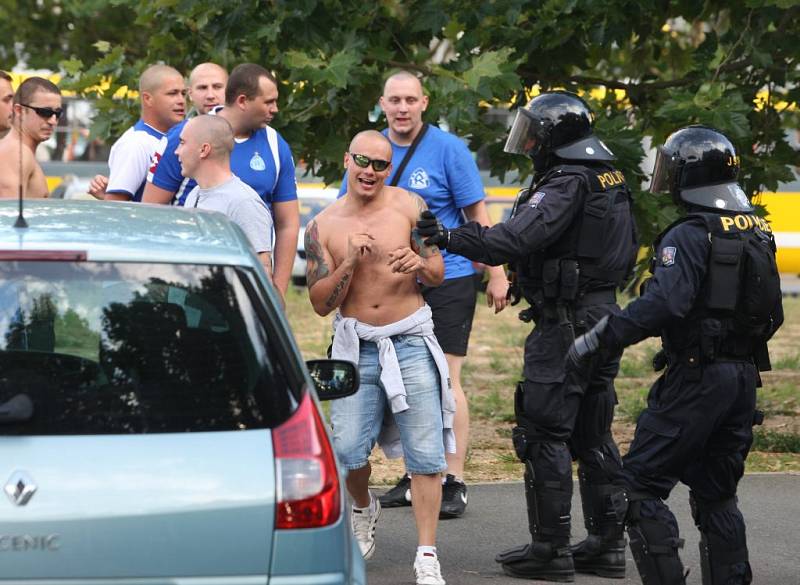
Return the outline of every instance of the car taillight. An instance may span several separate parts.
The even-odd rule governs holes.
[[[298,408],[288,421],[272,430],[274,451],[276,460],[277,502],[276,529],[292,529],[321,527],[335,523],[340,516],[341,490],[332,448],[326,434],[323,421],[310,395],[306,392]]]

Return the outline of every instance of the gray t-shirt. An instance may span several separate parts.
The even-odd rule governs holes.
[[[257,253],[264,252],[272,252],[272,237],[273,221],[269,208],[252,188],[233,175],[231,179],[210,189],[202,189],[198,186],[193,189],[187,197],[184,204],[184,208],[197,208],[221,212],[240,227],[246,235]]]

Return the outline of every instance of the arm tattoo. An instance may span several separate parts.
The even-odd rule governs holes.
[[[428,209],[428,207],[425,201],[422,197],[417,194],[412,192],[408,192],[411,197],[413,198],[415,203],[417,207],[418,213],[419,214]]]
[[[329,268],[325,262],[323,250],[319,240],[318,226],[314,219],[308,225],[305,232],[304,243],[307,259],[307,287],[310,289],[315,283],[329,274]]]
[[[337,305],[338,297],[347,286],[351,277],[351,273],[345,273],[340,280],[336,285],[328,299],[326,301],[326,306],[331,308]]]
[[[429,246],[424,243],[424,238],[421,236],[416,228],[412,230],[412,241],[413,245],[412,248],[415,249],[422,258],[426,258],[440,254],[439,246]]]

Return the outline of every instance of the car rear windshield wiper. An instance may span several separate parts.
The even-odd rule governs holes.
[[[33,417],[34,411],[34,405],[32,399],[26,394],[22,393],[16,395],[4,403],[0,405],[0,424],[10,424],[29,421]]]

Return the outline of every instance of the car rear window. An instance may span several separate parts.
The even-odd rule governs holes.
[[[243,270],[225,266],[134,263],[50,262],[4,262],[0,264],[0,406],[19,394],[27,394],[34,404],[34,416],[26,422],[0,422],[0,434],[27,435],[157,433],[270,428],[286,420],[297,404],[285,374],[287,359],[276,334],[261,316],[265,313]]]

